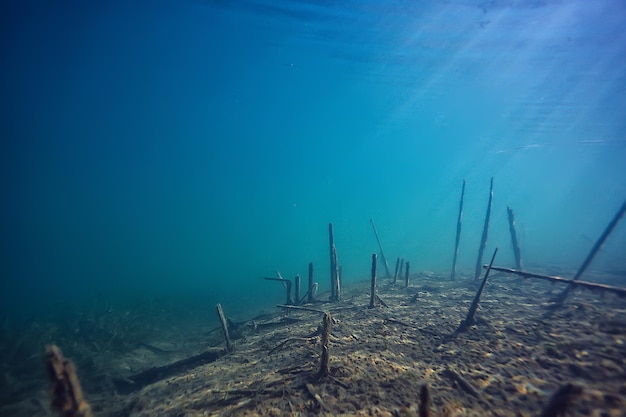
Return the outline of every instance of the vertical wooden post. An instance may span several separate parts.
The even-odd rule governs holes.
[[[336,250],[334,240],[333,226],[331,221],[329,224],[329,236],[330,258],[330,267],[331,289],[331,293],[330,300],[335,301],[339,299],[339,294],[338,292],[339,284],[337,258]]]
[[[313,285],[313,263],[311,262],[309,263],[308,278],[308,302],[310,303],[314,302]]]
[[[518,243],[513,210],[507,205],[507,211],[512,244],[516,265],[516,269],[523,270],[522,260],[521,256],[521,252]]]
[[[375,306],[376,294],[376,272],[377,256],[374,252],[372,255],[371,278],[371,290],[370,303],[369,308],[374,308]]]
[[[298,273],[295,277],[294,281],[295,285],[295,296],[294,294],[295,302],[294,300],[295,305],[298,305],[300,302],[300,291],[301,279]]]
[[[418,417],[431,417],[431,400],[429,391],[428,386],[425,384],[420,387],[420,403],[418,407]]]
[[[483,290],[487,281],[488,276],[490,272],[498,250],[498,247],[494,251],[490,264],[485,273],[485,275],[477,292],[470,308],[467,315],[465,320],[461,324],[458,331],[465,331],[471,326],[475,323],[474,316]]]
[[[490,182],[490,187],[489,196],[486,214],[483,231],[479,248],[478,256],[476,264],[475,273],[475,279],[479,278],[481,274],[483,253],[486,246],[487,240],[491,209],[492,205],[493,191],[493,176]]]
[[[286,305],[293,305],[294,303],[291,293],[292,287],[292,282],[289,280],[285,280],[286,290]]]
[[[228,331],[227,324],[222,308],[221,304],[218,303],[216,306],[217,313],[220,321],[223,333],[224,338],[226,343],[226,351],[228,352],[232,352],[233,350],[233,346],[230,339]]]
[[[410,264],[408,260],[405,265],[406,266],[405,275],[405,288],[408,288],[409,284],[409,266]]]
[[[453,257],[453,261],[451,275],[451,280],[455,280],[456,271],[456,267],[458,255],[460,239],[462,223],[462,219],[463,207],[465,188],[466,183],[464,179],[463,181],[462,188],[459,207],[459,212],[457,222],[456,236],[454,252]]]
[[[399,256],[396,262],[395,272],[394,274],[393,283],[396,284],[398,275],[400,268],[401,263],[401,259]]]
[[[321,379],[329,374],[329,344],[331,328],[331,316],[329,312],[325,312],[323,317],[322,328],[321,343],[322,341],[322,352],[320,365],[320,369],[318,373],[318,379]]]

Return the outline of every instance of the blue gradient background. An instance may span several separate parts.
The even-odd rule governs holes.
[[[515,209],[526,265],[577,268],[626,196],[626,4],[621,0],[529,2],[289,1],[8,1],[0,6],[1,55],[0,70],[1,182],[0,229],[0,302],[6,311],[35,311],[50,294],[62,300],[87,299],[98,293],[112,298],[140,294],[195,297],[210,308],[220,300],[230,311],[282,301],[282,291],[259,278],[279,270],[286,278],[306,274],[308,262],[314,262],[322,289],[328,288],[327,223],[334,222],[338,253],[347,282],[367,278],[371,252],[379,252],[368,219],[375,219],[390,264],[400,255],[411,261],[412,270],[450,270],[461,180],[467,183],[459,268],[472,271],[481,234],[490,176],[495,178],[495,196],[487,254],[499,245],[498,265],[513,264],[505,208],[508,203]],[[620,224],[590,268],[626,271],[626,224]]]

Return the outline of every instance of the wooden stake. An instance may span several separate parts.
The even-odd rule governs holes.
[[[507,205],[507,211],[512,244],[516,265],[516,269],[521,270],[523,269],[522,263],[521,252],[518,243],[513,210]]]
[[[408,288],[409,284],[409,266],[410,264],[408,260],[405,265],[406,266],[405,273],[405,288]]]
[[[398,257],[396,264],[394,276],[393,281],[394,284],[396,284],[398,275],[400,268],[401,263],[401,259],[402,258]]]
[[[295,301],[294,304],[297,305],[299,304],[300,300],[300,288],[301,280],[299,275],[300,274],[296,275],[294,280],[295,284],[295,292],[294,297]]]
[[[594,245],[586,258],[571,282],[575,284],[585,271],[605,241],[624,215],[626,211],[626,199],[620,208],[606,228],[603,233]],[[556,299],[557,304],[562,304],[565,300],[572,286],[568,286]]]
[[[498,247],[494,251],[490,264],[485,273],[485,275],[477,292],[471,306],[469,310],[466,318],[461,324],[458,330],[459,332],[468,330],[467,329],[475,323],[474,315],[478,306],[480,297],[483,290],[487,281],[488,276],[490,272],[498,250]]]
[[[294,304],[293,300],[291,295],[292,283],[290,280],[286,280],[281,277],[281,278],[264,277],[263,279],[273,281],[281,282],[284,286],[286,290],[286,304]]]
[[[318,379],[321,379],[329,374],[329,346],[331,322],[331,316],[329,312],[325,312],[323,317],[322,326],[322,334],[321,336],[322,350],[320,366],[320,369],[318,373]]]
[[[218,303],[216,306],[217,313],[222,327],[223,335],[225,340],[226,346],[226,351],[230,353],[231,352],[233,351],[233,346],[230,339],[228,331],[227,324],[222,308],[221,304]]]
[[[330,261],[330,270],[331,292],[330,301],[334,301],[336,298],[336,273],[335,252],[334,237],[332,221],[329,225],[329,239]]]
[[[311,262],[309,263],[308,276],[308,301],[309,303],[313,303],[315,299],[313,291],[313,283],[314,285],[313,278],[313,263]]]
[[[431,417],[431,399],[428,387],[425,383],[420,389],[420,403],[418,407],[418,417]]]
[[[488,203],[487,208],[484,225],[483,231],[479,248],[478,256],[475,271],[475,279],[478,279],[480,276],[482,268],[482,263],[483,253],[486,246],[487,240],[491,209],[492,205],[493,191],[493,176],[490,182],[490,187]]]
[[[376,227],[373,221],[373,219],[370,219],[371,224],[373,228],[377,242],[380,250],[381,256],[385,269],[387,276],[387,278],[391,278],[391,275],[389,269],[388,263],[383,250],[379,237]]]
[[[451,276],[451,280],[455,279],[458,254],[460,239],[462,222],[462,218],[464,198],[465,188],[466,182],[463,180],[461,196],[460,198],[459,211],[457,222],[456,236],[454,252],[453,256],[453,260]]]
[[[553,282],[558,282],[568,284],[572,287],[578,286],[593,290],[600,290],[615,293],[622,297],[626,297],[626,288],[615,287],[604,284],[596,283],[585,281],[575,281],[571,279],[555,276],[545,275],[516,270],[511,268],[497,267],[493,266],[491,269],[495,271],[503,272],[512,274],[527,278],[534,278],[546,280]]]
[[[374,252],[372,255],[371,278],[371,288],[370,303],[369,308],[373,308],[375,307],[376,297],[376,270],[377,256]]]
[[[47,371],[51,386],[49,392],[51,399],[52,408],[57,410],[62,417],[92,417],[92,413],[91,408],[84,398],[81,386],[73,363],[69,360],[64,358],[62,353],[59,347],[55,345],[47,345],[44,358]]]

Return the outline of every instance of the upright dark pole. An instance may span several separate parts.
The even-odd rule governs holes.
[[[479,248],[478,256],[476,264],[475,273],[475,279],[479,278],[481,274],[483,253],[486,246],[488,234],[489,223],[492,204],[493,192],[493,176],[490,182],[490,187],[488,203],[485,220],[483,231]]]
[[[399,271],[400,271],[401,263],[401,259],[402,258],[398,257],[396,264],[394,276],[393,281],[394,284],[396,284]]]
[[[332,223],[329,223],[329,235],[330,257],[330,267],[331,289],[331,298],[330,296],[331,301],[337,300],[336,284],[338,277],[336,261],[336,254],[334,242],[333,225]]]
[[[523,270],[522,262],[521,253],[518,243],[516,230],[515,225],[514,213],[512,209],[507,205],[507,211],[510,231],[512,244],[516,265],[516,269]]]
[[[485,286],[489,274],[493,265],[498,249],[497,247],[494,251],[490,264],[485,273],[485,275],[477,292],[470,308],[467,315],[465,320],[461,324],[458,331],[465,331],[471,326],[475,323],[474,317],[480,298],[482,292]]]
[[[377,255],[374,253],[372,256],[371,278],[371,290],[370,303],[369,308],[373,308],[375,307],[376,295],[376,271]]]
[[[466,182],[463,180],[461,196],[460,198],[459,211],[457,222],[456,236],[452,267],[451,276],[451,280],[455,279],[458,254],[460,239],[462,223],[462,215],[463,211],[464,195]]]
[[[313,262],[309,263],[308,278],[308,302],[310,303],[314,302],[313,285],[314,287],[313,276]]]
[[[587,268],[612,231],[624,215],[626,211],[626,199],[620,208],[593,247],[574,277],[572,281],[576,281],[580,278]],[[562,303],[566,298],[573,285],[569,285],[556,299],[557,303]]]
[[[409,266],[410,264],[408,260],[405,265],[406,266],[405,275],[405,287],[408,288],[409,284]]]
[[[391,278],[391,272],[390,274],[388,263],[383,250],[379,237],[376,227],[373,221],[373,219],[370,219],[371,224],[373,228],[377,242],[380,250],[381,256],[385,269],[387,276],[387,278]]]
[[[295,292],[294,296],[295,300],[294,304],[297,305],[299,304],[300,300],[300,293],[301,279],[299,274],[297,275],[296,275],[294,280],[295,286]]]

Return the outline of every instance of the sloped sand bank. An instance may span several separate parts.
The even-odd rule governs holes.
[[[559,292],[563,286],[495,274],[482,296],[476,325],[463,333],[454,334],[468,310],[478,284],[464,277],[450,283],[449,278],[426,273],[414,277],[408,289],[384,281],[377,292],[386,305],[369,309],[369,283],[347,286],[342,302],[313,304],[309,307],[329,312],[332,317],[330,344],[330,375],[318,379],[321,352],[320,335],[322,314],[308,311],[283,311],[242,324],[234,333],[236,350],[212,362],[175,369],[170,375],[146,384],[134,382],[133,375],[125,376],[127,384],[115,382],[118,391],[126,394],[93,396],[92,405],[97,416],[167,416],[370,415],[374,416],[417,415],[420,388],[425,384],[430,388],[433,416],[538,416],[556,390],[569,382],[584,388],[582,394],[576,397],[570,410],[571,416],[624,416],[626,407],[626,301],[616,296],[578,290],[572,292],[564,305],[557,309],[550,309],[550,291]]]

